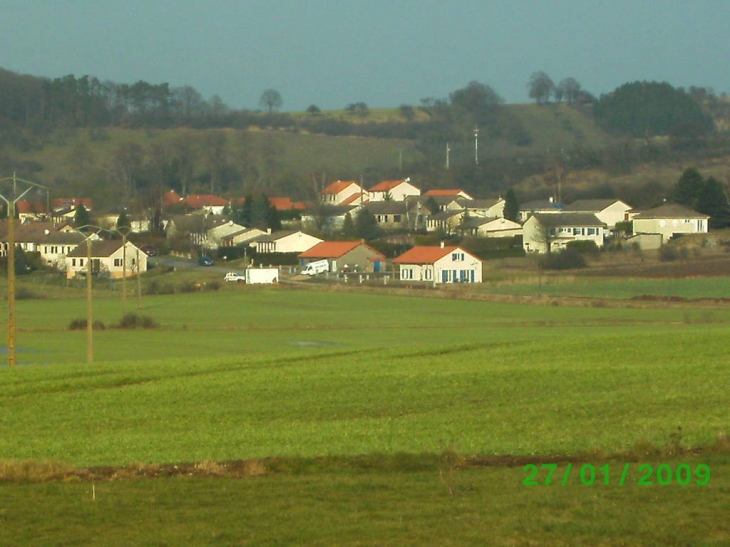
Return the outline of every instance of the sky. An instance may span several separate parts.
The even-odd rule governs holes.
[[[527,81],[535,71],[544,71],[556,82],[571,76],[596,97],[635,80],[666,81],[675,86],[706,86],[718,93],[730,92],[730,44],[726,22],[730,20],[730,2],[723,0],[403,0],[0,0],[0,68],[23,74],[53,78],[71,74],[130,84],[140,80],[177,87],[191,85],[207,99],[217,94],[230,108],[258,109],[261,92],[272,87],[282,94],[282,111],[301,111],[313,104],[324,110],[341,109],[350,103],[364,102],[371,108],[397,107],[403,104],[419,105],[424,97],[444,98],[473,80],[490,85],[508,103],[528,103]]]

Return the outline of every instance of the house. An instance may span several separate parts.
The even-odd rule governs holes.
[[[229,220],[228,222],[218,223],[206,230],[206,237],[207,241],[205,246],[210,249],[214,249],[223,246],[223,241],[229,242],[231,240],[225,239],[232,234],[239,234],[246,229],[245,227]]]
[[[474,198],[464,191],[460,189],[432,189],[427,191],[424,195],[426,197],[449,197],[454,199],[459,198],[468,199],[470,200]]]
[[[593,199],[589,200],[578,200],[564,207],[563,212],[593,213],[611,230],[615,229],[616,223],[630,220],[632,215],[632,207],[620,200],[614,199]]]
[[[427,218],[427,231],[431,232],[438,231],[449,234],[455,233],[463,221],[465,213],[463,209],[459,209],[455,210],[445,210],[429,216]]]
[[[46,264],[54,267],[63,262],[65,256],[79,244],[84,238],[67,224],[56,224],[48,222],[29,222],[21,224],[14,223],[14,243],[26,252],[38,252],[42,261]],[[7,256],[8,244],[8,224],[5,220],[0,223],[0,256]]]
[[[410,183],[410,177],[402,180],[390,180],[382,181],[369,189],[368,192],[370,202],[391,201],[403,202],[408,196],[420,196],[420,190]]]
[[[211,214],[217,215],[221,215],[225,209],[229,204],[227,200],[217,196],[209,194],[192,194],[183,199],[183,203],[189,210],[196,211],[204,211]]]
[[[82,204],[87,211],[92,211],[92,200],[89,198],[84,198],[72,197],[70,198],[55,198],[51,199],[51,210],[55,212],[65,210],[74,210]]]
[[[424,281],[436,284],[447,283],[478,283],[482,281],[482,261],[457,246],[445,246],[442,242],[441,246],[416,246],[393,260],[393,264],[399,264],[400,279],[410,281]]]
[[[247,246],[249,242],[253,241],[256,238],[266,234],[266,232],[257,228],[243,228],[238,231],[228,233],[220,237],[219,246],[222,247],[243,246]]]
[[[708,233],[708,224],[709,216],[697,212],[685,206],[677,204],[665,204],[650,210],[639,213],[633,217],[633,234],[661,234],[663,242],[678,235],[698,233]]]
[[[270,197],[269,200],[270,204],[278,211],[300,211],[306,209],[306,205],[301,202],[296,202],[292,201],[290,197]]]
[[[565,206],[563,204],[556,202],[552,197],[546,200],[536,200],[520,204],[519,213],[519,221],[524,223],[530,216],[537,213],[546,214],[558,213],[562,212]]]
[[[330,271],[369,272],[378,272],[383,271],[386,257],[381,253],[361,241],[325,241],[298,255],[302,268],[308,263],[325,259],[329,262]]]
[[[88,248],[89,240],[87,239],[66,256],[66,270],[68,279],[85,274],[88,270],[88,252],[91,254],[92,273],[107,275],[112,279],[117,279],[146,271],[147,267],[147,255],[129,241],[115,240],[102,240],[92,241],[90,249]]]
[[[228,223],[228,219],[220,215],[209,215],[198,213],[183,215],[172,215],[166,226],[166,236],[170,239],[178,237],[187,237],[192,245],[200,245],[207,246],[211,243],[208,237],[208,232],[217,227]]]
[[[472,199],[458,198],[455,203],[462,208],[469,217],[492,218],[499,218],[503,216],[505,201],[502,197],[495,199]]]
[[[15,210],[20,223],[45,221],[48,216],[48,209],[43,203],[34,201],[20,200],[15,205]],[[7,205],[3,204],[3,211]]]
[[[274,232],[269,231],[255,238],[249,243],[249,247],[254,247],[258,253],[300,253],[305,251],[322,242],[322,239],[315,237],[298,230],[283,230]]]
[[[351,218],[354,222],[359,207],[354,205],[340,206],[335,206],[322,205],[309,209],[301,214],[301,219],[304,227],[319,230],[332,231],[342,229],[347,213]]]
[[[480,237],[502,238],[511,237],[522,235],[522,225],[516,222],[503,218],[491,218],[469,217],[464,219],[459,229],[465,235]]]
[[[593,241],[599,248],[603,247],[606,228],[606,224],[597,218],[595,214],[589,213],[536,213],[529,217],[523,225],[523,247],[526,253],[536,252],[543,253],[564,249],[571,241]]]
[[[332,183],[322,190],[320,194],[320,200],[322,204],[334,206],[343,205],[351,197],[362,194],[363,199],[366,197],[365,190],[359,186],[355,181],[337,181]]]
[[[412,203],[405,201],[375,201],[368,204],[362,208],[373,214],[379,227],[385,230],[402,229],[411,229],[415,227],[416,217]]]

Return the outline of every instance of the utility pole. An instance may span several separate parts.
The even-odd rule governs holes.
[[[17,178],[14,172],[12,177],[0,179],[0,183],[12,180],[12,193],[10,199],[0,193],[0,198],[7,204],[8,220],[8,245],[7,254],[8,258],[7,265],[8,269],[7,273],[8,279],[8,343],[7,347],[8,359],[8,365],[13,367],[16,363],[16,309],[15,286],[16,282],[15,267],[15,205],[21,199],[34,187],[42,188],[48,191],[45,186],[22,179]],[[30,186],[16,198],[17,189],[17,181]]]
[[[450,166],[450,145],[448,141],[446,144],[446,169],[448,170]]]
[[[477,165],[479,164],[478,153],[478,137],[479,131],[478,127],[474,126],[475,150],[475,164]]]

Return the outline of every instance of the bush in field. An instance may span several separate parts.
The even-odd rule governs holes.
[[[143,292],[147,295],[153,295],[174,294],[175,292],[174,286],[168,282],[163,282],[156,279],[152,279],[149,283],[145,285]]]
[[[551,253],[540,258],[540,266],[546,270],[561,270],[585,268],[587,266],[585,256],[575,249],[567,248],[557,253]]]
[[[577,240],[570,242],[566,245],[567,249],[571,249],[577,251],[583,255],[590,256],[596,258],[599,256],[600,252],[599,248],[594,241],[588,240]]]
[[[69,324],[69,330],[85,330],[87,327],[87,319],[83,318],[84,319],[78,319],[72,320]],[[105,330],[105,326],[103,322],[97,320],[93,322],[92,327],[93,330]]]
[[[128,313],[122,317],[117,327],[121,329],[135,329],[139,328],[146,329],[158,328],[159,324],[152,318],[148,316],[140,316],[134,313]]]

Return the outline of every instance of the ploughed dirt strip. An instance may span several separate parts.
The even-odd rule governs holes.
[[[279,474],[304,474],[326,472],[368,471],[399,472],[437,471],[486,467],[520,467],[530,464],[539,465],[549,463],[557,464],[620,460],[627,462],[644,461],[659,457],[696,456],[706,453],[730,452],[730,446],[717,446],[707,450],[700,448],[691,449],[678,447],[658,449],[651,447],[645,447],[638,451],[612,454],[590,454],[574,456],[560,455],[487,455],[465,456],[454,452],[432,453],[419,453],[375,454],[347,457],[282,458],[154,464],[134,463],[123,466],[102,466],[78,468],[57,462],[25,461],[21,462],[0,461],[0,481],[34,483],[60,482],[123,481],[180,477],[217,477],[238,479]]]

